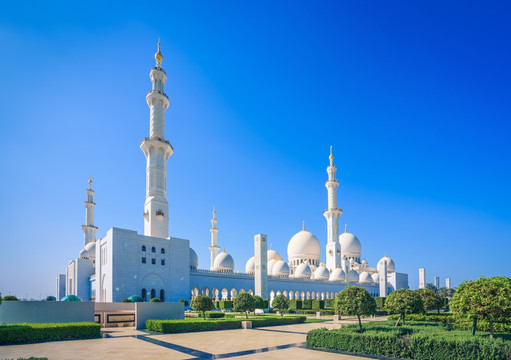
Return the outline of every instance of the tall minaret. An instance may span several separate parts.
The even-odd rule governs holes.
[[[90,187],[86,191],[87,199],[84,203],[85,209],[86,207],[85,225],[82,225],[82,229],[84,233],[84,245],[96,241],[95,234],[98,228],[93,225],[94,221],[94,209],[96,205],[93,201],[94,191],[91,187],[93,183],[90,176],[88,183]]]
[[[341,264],[341,255],[339,239],[339,218],[342,213],[341,209],[337,208],[337,189],[340,183],[335,179],[336,167],[333,163],[334,157],[332,153],[332,147],[331,145],[329,158],[330,162],[330,166],[327,167],[328,179],[325,185],[328,192],[328,209],[324,211],[323,215],[324,215],[327,221],[327,239],[328,239],[326,247],[326,267],[331,270],[334,270],[337,266]]]
[[[167,79],[165,71],[160,67],[163,59],[160,49],[160,42],[158,42],[158,52],[155,54],[156,66],[151,69],[150,76],[152,83],[152,90],[147,93],[146,100],[150,110],[150,137],[143,139],[140,146],[147,160],[146,171],[146,199],[144,207],[144,235],[165,238],[169,238],[169,218],[168,203],[166,197],[166,183],[167,171],[166,167],[168,159],[173,154],[173,149],[169,142],[165,138],[165,112],[169,105],[168,97],[164,92],[164,86]]]
[[[218,230],[217,225],[216,212],[214,207],[213,209],[213,216],[211,220],[212,226],[210,229],[211,235],[211,246],[209,246],[209,249],[211,254],[210,261],[211,261],[210,270],[213,270],[214,265],[214,261],[218,253],[220,248],[217,244],[217,236]]]

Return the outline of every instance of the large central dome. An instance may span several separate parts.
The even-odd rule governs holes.
[[[287,250],[289,260],[298,258],[303,259],[319,259],[321,250],[319,241],[310,231],[302,230],[293,236],[289,242]]]

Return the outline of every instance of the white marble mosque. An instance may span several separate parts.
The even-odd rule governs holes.
[[[161,66],[163,58],[159,45],[155,55],[156,65],[150,72],[152,87],[146,97],[150,112],[150,136],[143,139],[140,146],[147,160],[146,171],[146,198],[143,215],[144,221],[144,234],[139,234],[135,231],[117,228],[111,228],[102,239],[96,239],[97,228],[94,224],[94,192],[91,178],[86,192],[86,220],[82,227],[84,234],[84,246],[77,258],[70,261],[64,274],[57,275],[57,299],[70,294],[79,296],[83,301],[117,302],[132,295],[139,295],[148,300],[156,296],[163,301],[176,301],[202,294],[208,295],[216,299],[229,299],[244,291],[270,298],[282,294],[291,299],[325,299],[334,297],[348,285],[364,286],[373,296],[385,296],[395,289],[408,288],[408,275],[396,272],[395,262],[385,255],[373,268],[362,256],[361,241],[345,227],[343,233],[339,232],[339,219],[342,213],[337,204],[337,189],[340,183],[335,177],[337,170],[331,148],[327,170],[328,178],[326,184],[328,199],[328,209],[322,212],[327,222],[327,237],[325,247],[326,262],[322,262],[321,244],[317,237],[302,226],[302,230],[290,237],[287,249],[287,261],[271,247],[267,249],[266,235],[255,235],[254,256],[246,260],[244,273],[235,272],[235,263],[232,256],[218,246],[218,231],[216,213],[213,209],[209,265],[206,269],[200,268],[197,254],[190,246],[190,241],[169,236],[169,215],[166,188],[167,162],[173,152],[173,147],[165,138],[165,113],[169,105],[168,97],[164,92],[166,74]]]

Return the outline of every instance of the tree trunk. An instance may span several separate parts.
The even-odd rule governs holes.
[[[471,331],[472,336],[474,336],[476,331],[477,325],[477,319],[475,316],[473,320],[473,325]]]
[[[249,312],[245,311],[246,317],[247,320],[248,318],[248,313]]]
[[[489,322],[490,338],[492,339],[494,338],[493,333],[493,322],[491,319]]]
[[[361,322],[360,315],[357,315],[359,324],[360,332],[362,335],[363,331]]]
[[[400,314],[396,323],[395,326],[396,328],[398,326],[401,319],[401,314]]]

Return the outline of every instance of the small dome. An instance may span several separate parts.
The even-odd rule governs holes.
[[[267,261],[267,269],[268,275],[273,275],[273,267],[279,260],[274,259]]]
[[[287,263],[282,260],[278,260],[274,265],[272,269],[272,275],[275,276],[289,276],[290,270],[290,269]]]
[[[294,277],[297,278],[310,278],[312,273],[311,269],[307,263],[302,263],[296,267]]]
[[[270,245],[270,250],[267,251],[267,259],[268,263],[269,261],[274,259],[278,261],[278,260],[282,260],[282,257],[274,250],[273,250]]]
[[[359,282],[363,283],[368,282],[372,282],[373,280],[370,274],[369,273],[364,271],[364,272],[361,273],[359,278]]]
[[[320,280],[328,280],[330,276],[330,274],[328,270],[323,263],[315,270],[314,274],[314,278]]]
[[[95,255],[96,243],[97,242],[93,241],[85,245],[85,247],[80,251],[79,256],[80,258],[85,259],[95,260]]]
[[[361,256],[361,244],[358,238],[354,235],[348,232],[344,232],[343,234],[339,235],[339,240],[341,247],[341,253],[348,257],[352,257],[357,258]]]
[[[359,276],[358,272],[354,270],[350,270],[347,274],[346,277],[346,281],[351,282],[358,282],[359,280]]]
[[[373,282],[379,282],[379,274],[377,273],[375,273],[371,275]]]
[[[214,262],[214,268],[213,266],[214,271],[234,271],[234,261],[231,255],[230,255],[224,250],[216,256]]]
[[[308,231],[302,230],[293,236],[289,242],[287,250],[289,260],[290,259],[294,258],[315,259],[319,259],[321,251],[319,241],[313,234]]]
[[[59,301],[74,302],[80,302],[82,301],[78,296],[74,295],[66,295]]]
[[[245,272],[248,274],[254,274],[255,272],[255,258],[253,255],[247,262],[245,266]]]
[[[345,272],[341,268],[337,268],[333,270],[329,277],[329,280],[332,281],[344,281],[346,276],[345,277]]]
[[[364,259],[366,258],[362,259],[361,264],[363,265],[367,265],[368,263],[366,259]]]
[[[197,270],[199,262],[198,256],[194,250],[190,247],[190,267]]]
[[[388,273],[395,272],[395,264],[393,260],[385,255],[383,258],[381,258],[377,265],[377,268],[379,272],[382,268],[383,270],[383,262],[385,261],[387,264],[387,271]]]

